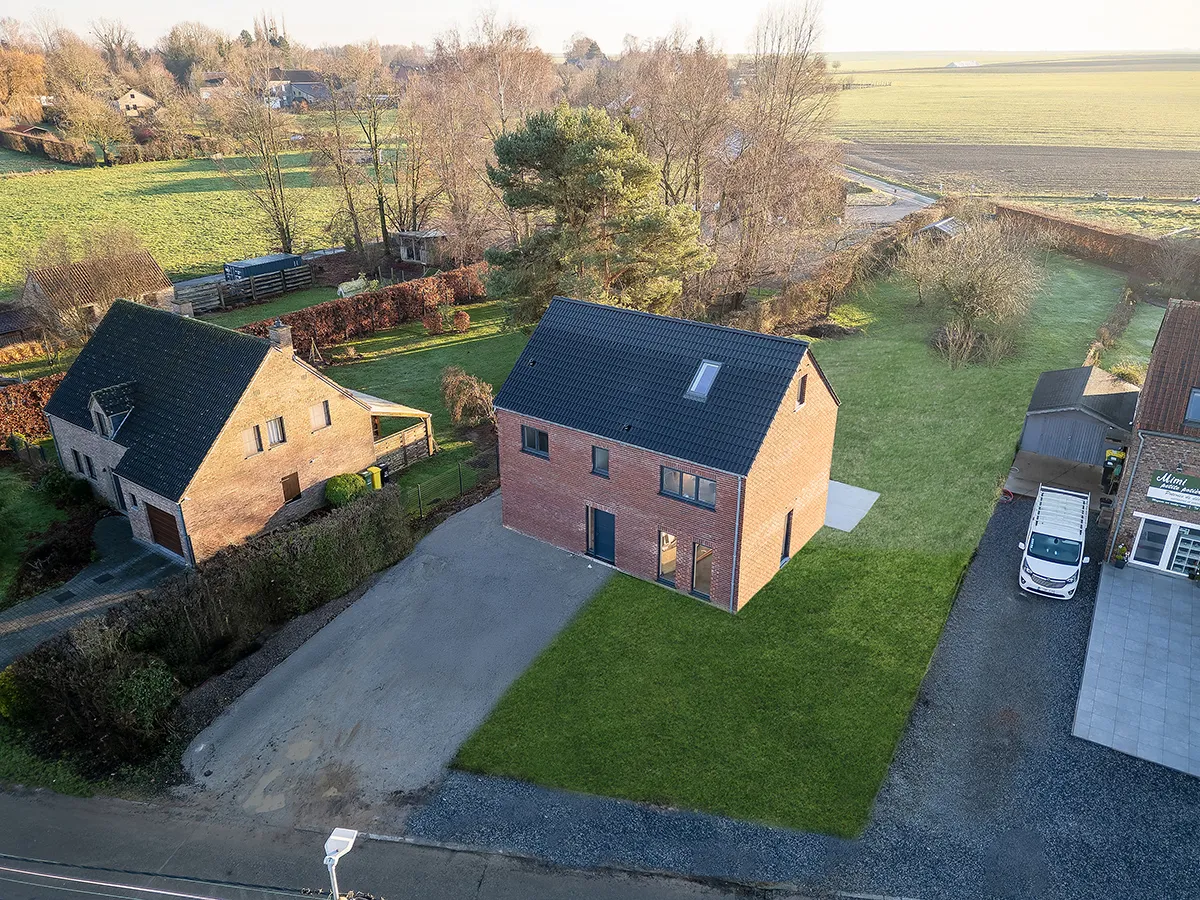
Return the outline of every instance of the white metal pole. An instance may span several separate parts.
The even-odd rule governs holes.
[[[331,900],[340,900],[340,896],[336,874],[336,859],[331,858],[327,860],[327,865],[329,873],[331,886]]]

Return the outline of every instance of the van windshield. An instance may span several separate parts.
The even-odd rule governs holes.
[[[1042,560],[1065,565],[1075,565],[1080,561],[1082,547],[1080,542],[1058,537],[1054,537],[1037,533],[1032,533],[1027,552],[1029,556]]]

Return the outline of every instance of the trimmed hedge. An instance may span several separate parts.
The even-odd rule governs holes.
[[[312,521],[256,537],[219,553],[195,569],[41,644],[0,674],[0,711],[27,736],[39,753],[55,758],[70,756],[94,772],[110,771],[118,765],[147,759],[162,750],[176,729],[177,697],[256,650],[263,633],[352,590],[372,574],[404,558],[414,545],[400,488],[390,486]]]
[[[41,156],[61,162],[81,166],[95,166],[97,161],[94,149],[89,145],[82,142],[49,138],[7,130],[0,130],[0,147],[19,152]]]
[[[6,436],[11,433],[19,433],[30,439],[35,440],[50,436],[49,426],[42,410],[64,377],[63,372],[41,378],[0,388],[0,435]]]
[[[357,473],[346,473],[329,478],[326,482],[324,493],[326,501],[334,508],[344,507],[367,491],[367,485],[365,479]]]
[[[326,302],[281,316],[283,323],[292,327],[293,344],[303,353],[314,341],[319,348],[325,348],[379,331],[394,328],[407,322],[423,319],[428,313],[436,313],[440,306],[477,301],[483,297],[483,283],[480,275],[482,263],[461,269],[396,284],[384,288]],[[241,326],[240,331],[265,337],[274,318]]]
[[[1131,270],[1149,277],[1156,277],[1155,260],[1160,244],[1156,239],[1112,229],[1030,207],[998,202],[995,206],[997,218],[1001,221],[1026,230],[1039,239],[1051,238],[1057,248],[1082,258]]]

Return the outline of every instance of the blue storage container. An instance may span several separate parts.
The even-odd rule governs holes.
[[[226,281],[231,281],[285,270],[298,267],[305,264],[301,255],[278,253],[240,261],[224,264],[224,273]]]

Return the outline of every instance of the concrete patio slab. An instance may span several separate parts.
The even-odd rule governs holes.
[[[1200,587],[1195,582],[1130,566],[1123,569],[1103,567],[1072,734],[1137,757],[1200,776]]]
[[[829,484],[825,521],[825,525],[846,532],[852,531],[872,507],[881,494],[876,492],[831,480]]]

